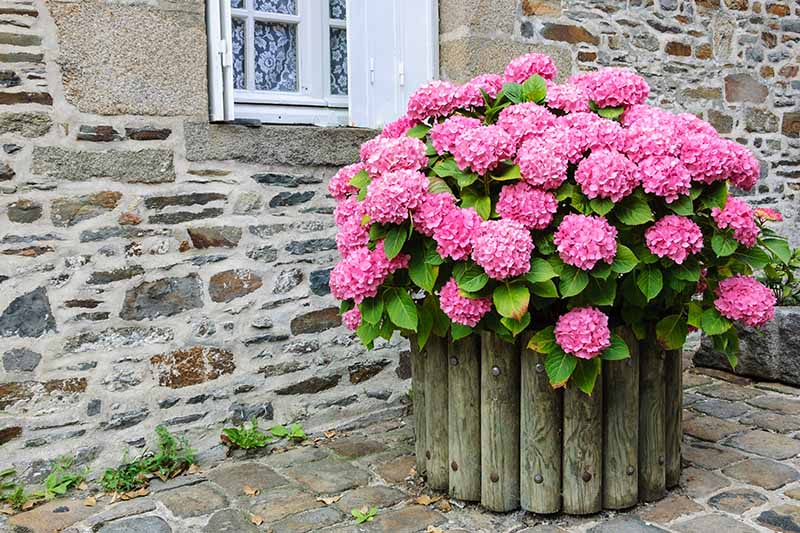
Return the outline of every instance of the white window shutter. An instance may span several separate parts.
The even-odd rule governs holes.
[[[232,31],[230,0],[208,0],[206,3],[207,9],[208,57],[209,111],[211,122],[226,121],[232,121],[234,117],[233,82]]]
[[[408,97],[422,84],[438,76],[438,0],[347,0],[348,65],[350,125],[363,127],[378,128],[400,116],[405,112]]]

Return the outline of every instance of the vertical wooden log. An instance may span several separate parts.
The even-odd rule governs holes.
[[[425,421],[427,429],[426,442],[427,446],[426,455],[427,461],[426,465],[428,486],[435,490],[445,491],[449,488],[448,439],[448,378],[447,339],[431,335],[425,347],[426,354],[425,375]]]
[[[622,361],[603,361],[604,408],[603,421],[603,509],[622,509],[634,506],[638,503],[638,461],[639,391],[639,357],[638,342],[630,330],[625,329],[620,333],[629,348],[632,358]]]
[[[503,341],[491,332],[481,332],[481,473],[481,503],[491,511],[504,512],[517,509],[519,505],[520,483],[520,357],[517,346]]]
[[[448,348],[449,360],[449,373],[448,378],[449,400],[448,414],[449,420],[449,459],[450,463],[449,482],[449,495],[460,500],[479,501],[481,497],[480,380],[480,339],[476,334],[450,343]]]
[[[673,488],[679,484],[681,472],[682,413],[682,354],[680,349],[666,352],[665,367],[665,482],[666,488]]]
[[[413,405],[415,421],[415,440],[416,470],[419,475],[425,475],[426,471],[427,431],[425,401],[425,352],[418,349],[417,335],[412,335],[409,339],[411,348],[412,385]]]
[[[555,513],[561,511],[562,449],[562,393],[551,386],[544,367],[545,355],[523,348],[521,361],[520,454],[520,471],[521,507],[528,511],[543,514]],[[523,346],[527,346],[532,334],[527,334],[522,338]]]
[[[603,397],[603,377],[601,373],[596,383],[591,397],[570,383],[564,392],[564,404],[563,479],[563,512],[570,514],[581,515],[599,512],[602,507],[602,491]]]
[[[665,351],[656,343],[654,330],[646,340],[640,343],[640,394],[639,417],[639,500],[649,502],[659,500],[665,495],[665,429],[664,424],[665,406],[664,371]]]

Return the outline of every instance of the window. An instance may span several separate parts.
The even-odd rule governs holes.
[[[263,122],[377,126],[396,115],[399,103],[404,106],[411,87],[415,88],[435,76],[437,29],[436,0],[208,0],[210,109],[212,120],[257,119]],[[411,52],[415,57],[404,57]]]

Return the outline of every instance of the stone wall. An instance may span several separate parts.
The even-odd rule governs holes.
[[[752,204],[779,208],[787,219],[784,229],[797,246],[800,242],[797,192],[800,188],[800,6],[795,0],[475,0],[466,6],[459,0],[440,0],[440,57],[442,77],[463,81],[481,72],[500,71],[510,58],[532,50],[553,55],[563,80],[571,73],[607,66],[630,66],[646,77],[652,89],[650,103],[670,109],[695,113],[714,125],[720,133],[750,147],[762,161],[762,180],[748,199]]]
[[[338,166],[356,160],[359,145],[374,132],[352,129],[210,125],[207,120],[204,2],[195,0],[64,1],[0,3],[0,358],[0,470],[13,465],[30,481],[41,480],[50,459],[69,453],[94,469],[120,461],[125,448],[142,448],[159,422],[186,436],[202,451],[218,445],[219,428],[254,416],[275,423],[299,422],[316,431],[398,413],[410,383],[408,362],[397,342],[367,353],[342,326],[326,282],[336,255],[331,201],[324,185]]]

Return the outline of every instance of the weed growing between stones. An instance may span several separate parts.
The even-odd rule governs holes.
[[[53,464],[52,472],[45,479],[42,490],[30,492],[24,484],[6,481],[15,475],[15,471],[11,469],[0,471],[0,501],[10,505],[13,510],[27,510],[42,502],[51,500],[65,494],[70,490],[82,485],[88,474],[88,469],[75,469],[73,457],[66,456],[57,459]]]
[[[361,524],[361,523],[373,521],[378,512],[376,507],[367,508],[366,506],[360,509],[352,509],[351,514],[356,518],[356,523]]]
[[[238,448],[247,450],[248,449],[261,448],[272,442],[273,438],[285,438],[295,441],[300,441],[304,440],[308,437],[300,424],[294,423],[288,428],[282,425],[277,425],[269,428],[269,434],[263,432],[259,429],[257,420],[254,417],[249,423],[245,423],[238,427],[226,428],[222,431],[221,440],[225,445],[232,449]]]

